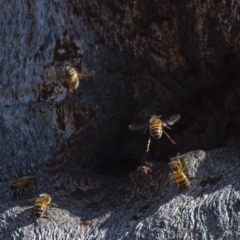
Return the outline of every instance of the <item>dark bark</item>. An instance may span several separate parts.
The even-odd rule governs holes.
[[[18,5],[13,1],[3,1],[1,8],[1,46],[0,127],[1,212],[0,239],[35,239],[39,237],[47,239],[239,239],[238,213],[239,209],[238,179],[239,171],[239,149],[231,147],[239,143],[240,128],[239,113],[240,66],[239,29],[239,4],[235,1],[107,1],[60,1],[40,1],[36,3],[29,0]],[[25,175],[36,175],[39,183],[32,193],[33,197],[42,192],[49,192],[58,206],[49,210],[49,215],[58,221],[58,225],[46,219],[40,219],[37,225],[29,218],[33,204],[29,193],[12,202],[9,181]],[[164,136],[159,140],[152,141],[149,154],[145,153],[148,135],[129,131],[128,124],[135,122],[148,121],[151,114],[166,116],[177,113],[182,115],[181,121],[173,126],[168,132],[178,144],[174,145]],[[187,191],[179,192],[176,183],[169,176],[169,157],[175,156],[179,151],[183,162],[187,161],[189,174],[195,177]],[[68,63],[81,70],[96,71],[96,74],[82,81],[74,94],[68,93],[64,80],[56,75]]]

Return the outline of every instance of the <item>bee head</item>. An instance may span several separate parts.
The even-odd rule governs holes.
[[[43,194],[39,194],[39,198],[40,198],[46,202],[48,204],[52,203],[51,202],[51,198],[50,195],[46,193],[41,193]]]
[[[76,70],[71,66],[70,65],[66,65],[65,70],[65,74],[66,76],[70,76],[74,75]]]
[[[45,193],[41,193],[40,195],[39,193],[39,198],[41,198],[46,199],[50,197],[49,194]]]
[[[182,169],[182,164],[180,160],[178,159],[172,159],[170,163],[170,166],[173,171],[180,171],[178,170]]]

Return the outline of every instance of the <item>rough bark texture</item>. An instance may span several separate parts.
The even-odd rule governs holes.
[[[124,0],[54,1],[40,0],[36,2],[30,0],[17,3],[11,0],[1,2],[0,26],[1,30],[0,68],[1,72],[0,87],[0,168],[1,174],[0,239],[193,239],[239,239],[239,156],[239,147],[232,147],[239,143],[240,129],[239,100],[240,90],[239,3],[233,0],[173,1]],[[43,218],[36,222],[29,218],[33,204],[29,193],[16,200],[11,200],[9,181],[25,175],[36,175],[39,183],[32,193],[33,197],[42,192],[49,192],[58,206],[50,209],[49,213],[59,224]],[[149,154],[145,153],[148,135],[129,131],[127,127],[132,122],[148,121],[150,115],[156,114],[165,117],[178,112],[183,118],[169,133],[178,144],[174,145],[164,136],[159,141],[152,141]],[[169,176],[169,157],[175,156],[180,151],[182,161],[186,163],[187,171],[195,177],[187,191],[179,192],[176,183]],[[59,79],[55,73],[63,70],[67,62],[80,70],[88,69],[97,71],[95,75],[81,82],[79,88],[72,94],[68,93],[63,79]]]

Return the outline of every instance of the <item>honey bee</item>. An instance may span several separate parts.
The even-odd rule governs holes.
[[[57,206],[56,204],[52,203],[52,199],[50,195],[46,193],[41,193],[37,199],[36,199],[33,210],[32,215],[32,217],[38,218],[43,217],[41,218],[46,218],[50,220],[51,220],[48,215],[48,213],[47,211],[51,205]],[[54,220],[56,221],[55,218]]]
[[[78,88],[79,84],[80,81],[93,75],[97,72],[95,71],[90,71],[86,70],[80,71],[77,70],[73,67],[69,65],[66,65],[65,67],[65,71],[64,71],[57,69],[51,68],[49,67],[45,68],[45,73],[50,76],[54,78],[56,80],[62,83],[62,85],[67,85],[68,89],[68,91],[72,93],[72,92]]]
[[[148,152],[150,147],[151,140],[151,136],[152,138],[157,140],[157,139],[161,138],[162,134],[164,133],[173,144],[177,144],[176,143],[164,130],[164,127],[170,129],[171,129],[170,125],[171,126],[178,121],[181,117],[179,114],[174,114],[176,115],[169,116],[168,118],[161,120],[160,117],[159,117],[155,115],[151,116],[151,117],[148,123],[147,122],[141,123],[134,123],[129,125],[129,130],[140,131],[145,129],[144,133],[149,127],[150,134],[147,145],[147,149],[146,152]]]
[[[78,72],[76,69],[69,65],[66,65],[65,70],[65,75],[67,79],[67,81],[69,88],[69,92],[73,92],[73,90],[77,89],[79,85],[79,81],[85,78],[92,76],[96,72],[85,72],[87,71]]]
[[[26,189],[28,189],[34,186],[35,184],[36,186],[37,181],[35,177],[31,176],[26,176],[21,178],[20,178],[16,180],[11,184],[10,188],[14,191],[13,194],[13,198],[15,198],[21,193],[22,196],[24,191]]]
[[[184,170],[185,170],[183,165],[181,161],[180,160],[176,158],[172,158],[170,162],[170,167],[174,178],[180,189],[181,190],[185,189],[185,188],[189,187],[190,183],[189,179],[187,175]]]
[[[65,75],[68,81],[69,88],[69,92],[71,92],[74,90],[72,89],[77,89],[79,85],[79,80],[77,71],[71,66],[70,65],[66,65],[65,70]]]

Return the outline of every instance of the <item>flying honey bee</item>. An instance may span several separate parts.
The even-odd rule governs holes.
[[[179,159],[175,158],[172,158],[170,162],[170,166],[172,173],[173,176],[181,191],[182,190],[186,188],[189,187],[190,183],[189,179],[185,171],[184,167],[182,163]]]
[[[172,138],[168,135],[164,129],[165,128],[171,129],[170,125],[171,126],[178,121],[181,117],[179,114],[174,114],[176,115],[169,116],[168,118],[161,120],[160,117],[159,117],[155,115],[151,116],[151,117],[148,123],[147,122],[141,123],[134,123],[129,125],[129,129],[132,130],[137,131],[141,131],[145,129],[144,133],[149,127],[150,134],[147,145],[147,149],[146,152],[148,152],[150,147],[151,139],[151,137],[156,140],[162,137],[163,132],[173,144],[176,144]]]
[[[52,199],[50,195],[46,193],[39,194],[39,197],[36,199],[33,210],[32,215],[31,217],[36,218],[40,218],[40,217],[49,219],[50,220],[51,220],[48,215],[48,213],[47,211],[51,205],[57,206],[56,204],[52,203]],[[57,222],[55,219],[54,220]]]
[[[35,177],[31,176],[26,176],[21,178],[20,178],[16,180],[11,184],[10,188],[14,191],[13,194],[13,198],[16,198],[18,194],[19,195],[23,195],[23,193],[25,189],[29,189],[33,187],[35,184],[36,186],[37,181]]]
[[[46,73],[51,74],[49,75],[55,76],[55,78],[61,81],[62,81],[66,79],[68,81],[66,82],[64,81],[68,87],[69,92],[71,92],[71,93],[78,88],[79,84],[80,81],[93,75],[97,72],[95,71],[90,71],[86,70],[80,71],[77,70],[73,67],[69,65],[66,65],[65,70],[65,71],[60,70],[51,68],[47,68],[45,69]]]

